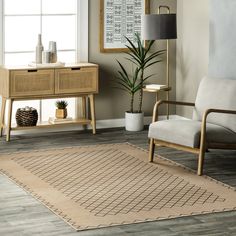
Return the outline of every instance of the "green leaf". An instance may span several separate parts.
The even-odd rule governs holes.
[[[129,38],[125,36],[126,40],[127,40],[134,51],[138,52],[138,50]]]
[[[156,40],[150,40],[152,41],[148,41],[148,43],[145,55],[146,56],[148,52],[149,52],[155,41]]]
[[[128,75],[125,69],[121,63],[117,60],[118,63],[124,74],[128,77]]]
[[[143,82],[147,80],[151,77],[155,75],[156,74],[151,74],[153,75],[150,75],[144,78],[143,81]]]
[[[151,63],[145,66],[147,67],[144,68],[147,68],[153,65],[162,61],[163,60],[158,60],[154,61]]]
[[[129,78],[125,77],[124,73],[123,75],[122,72],[118,71],[118,72],[120,75],[121,76],[117,78],[119,79],[129,86],[131,86],[131,82]]]
[[[125,84],[121,82],[117,82],[118,84],[122,86],[125,90],[129,92],[130,91],[130,87]]]

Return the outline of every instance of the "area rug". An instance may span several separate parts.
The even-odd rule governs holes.
[[[126,144],[113,144],[66,148],[54,150],[44,150],[6,154],[0,155],[0,171],[40,201],[52,211],[58,215],[77,230],[81,230],[127,224],[152,221],[206,213],[227,211],[236,209],[236,193],[235,189],[214,180],[205,176],[200,177],[194,172],[175,163],[160,157],[156,158],[154,163],[148,163],[148,152],[132,145]]]

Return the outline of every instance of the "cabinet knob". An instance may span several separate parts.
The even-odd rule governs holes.
[[[76,68],[71,68],[71,70],[80,70],[82,68],[78,67],[74,67]]]

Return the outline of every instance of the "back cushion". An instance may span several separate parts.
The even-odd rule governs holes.
[[[199,86],[195,104],[196,104],[193,113],[193,119],[201,121],[204,113],[206,109],[212,108],[230,110],[236,110],[236,80],[228,79],[220,79],[210,78],[204,77]],[[220,125],[232,130],[232,131],[236,132],[236,115],[223,114],[215,113],[210,113],[207,118],[207,122],[214,124]]]

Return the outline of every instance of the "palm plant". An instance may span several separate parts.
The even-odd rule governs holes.
[[[160,57],[164,52],[166,50],[160,50],[150,53],[151,49],[155,41],[154,40],[148,41],[147,45],[145,48],[144,42],[141,41],[139,34],[135,34],[137,45],[136,47],[128,37],[126,37],[127,42],[130,44],[125,46],[129,49],[129,51],[125,53],[130,57],[127,59],[136,65],[138,69],[139,73],[140,86],[139,93],[140,91],[139,97],[139,101],[138,112],[142,112],[143,92],[144,81],[151,77],[152,75],[147,77],[143,76],[146,69],[157,63],[162,61]]]
[[[139,74],[140,70],[137,66],[133,74],[132,75],[128,74],[128,73],[122,64],[118,61],[117,61],[119,65],[121,70],[118,71],[119,77],[118,76],[119,81],[116,82],[119,84],[119,89],[123,90],[129,93],[130,95],[130,110],[128,110],[132,113],[134,113],[134,97],[136,93],[136,92],[140,91],[142,87],[142,83],[139,79]]]
[[[154,43],[154,40],[148,42],[147,47],[145,47],[138,34],[135,34],[135,38],[137,42],[137,46],[135,46],[130,39],[126,37],[126,41],[130,44],[125,46],[130,50],[125,53],[129,56],[126,59],[132,63],[135,67],[134,72],[131,76],[129,74],[121,63],[117,61],[119,65],[120,69],[118,72],[118,79],[117,83],[120,85],[120,89],[124,90],[129,93],[131,97],[130,106],[130,112],[133,113],[134,111],[134,97],[135,93],[139,92],[139,101],[137,113],[142,113],[143,90],[144,82],[148,79],[154,75],[145,76],[144,71],[149,67],[161,61],[159,57],[166,50],[161,50],[151,53],[149,53]]]

